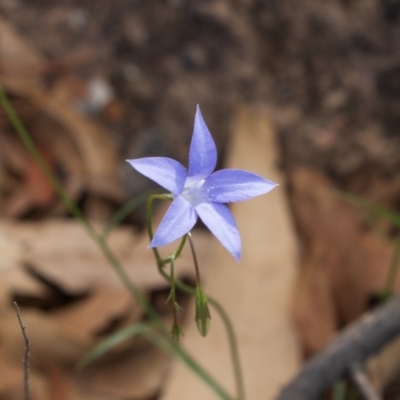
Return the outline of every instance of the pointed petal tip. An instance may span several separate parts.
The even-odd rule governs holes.
[[[205,121],[199,104],[196,105],[195,120],[203,121],[202,122],[206,125],[207,128],[207,125],[205,123]]]
[[[177,161],[166,157],[143,157],[145,158],[130,159],[126,160],[136,171],[155,182],[172,193],[175,194],[180,194],[184,187],[185,181],[187,176],[187,172],[185,167]]]
[[[155,243],[154,236],[153,238],[149,244],[147,248],[150,249],[151,249],[165,245],[161,243]]]

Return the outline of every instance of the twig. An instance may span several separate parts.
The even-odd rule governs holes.
[[[26,327],[23,325],[18,304],[14,300],[14,304],[16,311],[22,334],[25,345],[24,357],[22,361],[23,362],[24,370],[24,400],[29,400],[30,398],[29,381],[29,364],[30,346],[30,342],[26,334]]]
[[[281,391],[275,400],[313,400],[318,398],[325,389],[331,386],[339,379],[351,373],[351,366],[356,363],[363,364],[366,359],[377,352],[400,333],[400,295],[395,298],[376,310],[369,313],[348,327],[340,334],[323,350],[308,362],[304,366],[295,378]]]
[[[361,365],[356,363],[351,366],[350,371],[350,376],[354,383],[358,388],[365,400],[381,400],[381,398],[372,385],[365,372]]]

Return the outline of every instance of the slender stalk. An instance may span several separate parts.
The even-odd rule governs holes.
[[[76,203],[71,200],[64,190],[59,182],[50,169],[48,165],[38,150],[31,137],[20,119],[16,113],[5,92],[0,84],[0,102],[10,121],[15,130],[28,151],[35,161],[51,185],[70,213],[81,223],[92,238],[97,237],[97,235],[93,228],[88,222],[82,212],[76,204]]]
[[[234,400],[223,388],[215,383],[214,379],[197,363],[193,357],[189,356],[189,354],[183,351],[183,348],[177,343],[167,339],[162,336],[157,335],[151,332],[148,333],[146,333],[145,337],[159,347],[170,353],[172,355],[176,356],[176,354],[185,361],[187,365],[194,369],[198,371],[198,376],[208,383],[209,385],[220,398],[224,400]]]
[[[389,270],[383,291],[384,296],[391,295],[394,293],[394,289],[399,268],[400,258],[400,235],[399,235],[396,240],[394,248],[394,252],[392,258]]]
[[[228,336],[229,347],[232,363],[237,395],[237,400],[245,400],[245,396],[244,383],[239,354],[236,335],[232,324],[228,315],[218,301],[211,296],[207,296],[209,303],[218,313],[223,323]],[[175,281],[176,286],[181,290],[194,296],[196,295],[196,289],[184,283],[177,278]],[[160,274],[170,283],[170,278],[163,269],[159,269]]]
[[[195,250],[194,244],[193,242],[191,233],[189,232],[187,235],[190,246],[191,251],[194,264],[195,268],[196,276],[196,281],[198,286],[201,287],[201,283],[199,267],[197,257]]]
[[[207,296],[209,302],[216,310],[223,322],[228,336],[229,347],[231,356],[238,400],[245,400],[245,396],[244,383],[239,354],[238,349],[237,340],[233,326],[227,314],[217,300],[211,297]],[[150,240],[153,238],[152,215],[152,202],[156,199],[165,200],[170,198],[163,197],[166,195],[151,195],[147,202],[147,227]],[[171,285],[171,278],[163,268],[164,263],[156,247],[152,249],[156,259],[159,272],[162,277]],[[182,250],[187,236],[191,247],[196,271],[197,281],[200,282],[200,277],[196,253],[194,250],[194,246],[189,233],[183,237],[179,249]],[[196,296],[196,288],[190,286],[175,278],[175,285],[181,290],[194,296]]]
[[[136,286],[131,281],[129,277],[109,247],[103,236],[98,234],[74,201],[70,198],[54,175],[41,155],[22,122],[19,118],[9,100],[2,86],[0,84],[0,102],[16,132],[33,158],[70,213],[79,221],[93,240],[97,243],[103,254],[115,271],[123,284],[132,296],[140,305],[146,314],[165,336],[165,340],[169,340],[169,334],[156,310],[149,304]],[[201,378],[211,388],[223,399],[228,400],[232,400],[231,396],[181,347],[175,346],[177,351],[170,353],[179,358]],[[161,199],[171,199],[170,195],[161,195]],[[161,258],[157,251],[157,263]]]
[[[243,378],[236,337],[234,329],[229,317],[219,302],[212,298],[207,296],[209,302],[216,310],[219,314],[224,324],[227,333],[234,374],[236,386],[236,390],[239,400],[245,400],[245,394]],[[187,234],[195,266],[197,283],[200,287],[201,285],[200,276],[197,258],[193,241],[190,232]]]
[[[103,231],[102,237],[107,238],[113,229],[118,225],[126,218],[136,209],[143,204],[145,204],[147,199],[150,195],[154,194],[154,190],[149,190],[140,194],[131,200],[119,209],[110,220],[107,224]]]
[[[147,229],[150,240],[150,242],[153,238],[153,230],[152,226],[153,224],[152,209],[152,205],[154,200],[172,200],[172,196],[167,194],[154,194],[150,196],[149,195],[147,202]],[[159,270],[165,264],[162,258],[159,253],[157,248],[153,247],[152,250],[155,257]]]
[[[23,360],[24,372],[24,400],[29,400],[30,398],[29,372],[30,372],[29,360],[30,354],[30,342],[28,337],[26,333],[26,328],[23,323],[20,314],[20,310],[18,304],[14,300],[14,304],[16,311],[18,320],[21,330],[25,346],[24,356]]]
[[[175,269],[174,267],[174,263],[175,259],[171,258],[170,263],[170,268],[171,284],[170,293],[168,299],[169,300],[171,301],[173,317],[173,324],[171,332],[172,338],[177,341],[179,341],[179,339],[182,333],[179,323],[178,318],[178,312],[180,308],[177,302],[176,297],[176,288],[174,274]]]
[[[178,258],[181,254],[183,250],[184,246],[186,243],[187,235],[184,235],[182,238],[180,243],[177,249],[172,255],[172,256],[174,259],[174,260]]]

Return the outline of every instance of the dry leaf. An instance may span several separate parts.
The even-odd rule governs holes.
[[[306,353],[311,354],[316,352],[328,342],[336,331],[359,316],[367,309],[371,296],[382,290],[388,270],[392,253],[391,244],[373,230],[365,229],[361,212],[335,195],[335,188],[329,180],[318,172],[304,168],[298,168],[291,173],[292,189],[292,203],[299,229],[304,238],[304,258],[300,278],[295,311],[297,324],[302,337]]]
[[[0,314],[2,322],[0,326],[0,351],[4,346],[8,360],[21,362],[21,337],[14,310],[10,305],[13,298],[21,300],[21,314],[32,344],[31,353],[31,370],[43,373],[61,368],[66,374],[68,392],[72,399],[92,398],[94,392],[99,398],[122,399],[131,396],[138,399],[151,397],[158,391],[170,358],[151,346],[141,337],[122,344],[80,374],[74,373],[71,367],[98,342],[117,330],[140,320],[143,316],[141,309],[135,304],[97,247],[79,224],[73,221],[57,221],[26,223],[1,220],[0,248],[9,250],[0,255],[0,283],[1,289]],[[167,284],[157,273],[151,249],[147,249],[148,241],[146,235],[135,235],[130,228],[116,228],[108,238],[111,247],[131,278],[144,294],[167,288]],[[193,268],[190,254],[186,248],[182,257],[178,260],[176,274],[180,277],[193,277]],[[209,235],[194,231],[198,255],[206,260],[209,248]],[[51,373],[47,378],[51,394],[57,389],[57,381]],[[171,324],[170,311],[164,317],[167,324]],[[162,249],[170,252],[176,248],[176,244]],[[161,307],[165,308],[165,296]],[[159,220],[161,216],[157,214],[155,220]]]
[[[43,67],[44,60],[39,51],[32,42],[28,40],[17,32],[10,22],[9,22],[0,17],[0,54],[2,74],[10,76],[12,75],[16,75],[20,78],[22,77],[25,82],[35,80],[37,77],[35,73]]]

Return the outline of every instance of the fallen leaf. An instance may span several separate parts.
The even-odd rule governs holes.
[[[300,166],[291,172],[292,194],[292,203],[297,225],[304,241],[303,262],[300,277],[295,310],[297,325],[302,338],[306,354],[313,354],[327,344],[337,330],[359,317],[368,308],[371,297],[382,289],[387,275],[392,253],[391,243],[371,229],[366,229],[361,211],[346,203],[335,194],[335,187],[327,178],[317,171]]]
[[[34,373],[60,369],[67,382],[68,395],[73,399],[93,398],[95,392],[99,398],[122,399],[131,396],[135,398],[148,398],[158,392],[169,362],[169,357],[148,343],[144,338],[138,337],[118,346],[81,373],[73,372],[73,366],[91,349],[110,334],[143,319],[143,313],[139,306],[134,302],[97,246],[78,223],[73,221],[19,222],[0,220],[0,249],[7,249],[0,257],[0,288],[0,315],[2,322],[0,329],[0,351],[3,347],[8,360],[21,362],[21,337],[14,310],[10,305],[15,297],[20,300],[21,313],[31,344],[31,368]],[[148,239],[146,234],[135,234],[131,228],[114,228],[109,237],[109,244],[129,275],[143,294],[150,297],[159,292],[159,301],[154,296],[154,307],[158,308],[161,300],[163,318],[168,327],[172,322],[170,307],[165,305],[169,286],[158,274],[152,252],[148,247]],[[194,277],[194,271],[190,253],[187,248],[176,264],[176,276],[183,278]],[[210,235],[195,230],[193,234],[196,241],[198,255],[207,260]],[[53,393],[59,386],[54,376],[47,375],[49,390]],[[164,253],[176,250],[176,243],[162,249]],[[155,222],[160,221],[161,215],[156,213]],[[96,224],[95,229],[99,231],[104,227]],[[180,304],[185,307],[186,302],[182,300]]]

